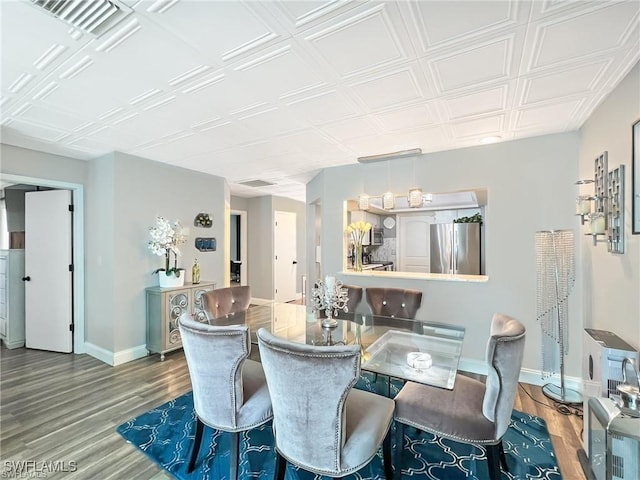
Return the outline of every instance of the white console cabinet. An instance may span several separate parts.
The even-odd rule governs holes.
[[[25,346],[25,292],[23,278],[25,269],[24,262],[24,249],[12,249],[10,250],[0,250],[0,337],[7,348],[18,348]]]
[[[196,319],[205,320],[205,315],[203,302],[201,297],[203,293],[215,289],[215,282],[202,282],[198,284],[186,284],[180,287],[170,288],[150,287],[146,289],[147,340],[147,350],[151,353],[160,353],[160,359],[164,361],[164,354],[182,347],[181,337],[177,325],[177,320],[184,313],[194,314]]]

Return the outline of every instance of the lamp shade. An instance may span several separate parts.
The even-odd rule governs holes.
[[[369,208],[369,196],[366,194],[362,194],[358,196],[359,205],[359,209],[362,210],[368,210]]]
[[[383,207],[384,209],[389,210],[393,209],[395,206],[395,197],[393,193],[391,192],[386,192],[382,197],[382,201]]]
[[[411,188],[408,193],[408,201],[409,207],[413,208],[417,208],[423,206],[423,194],[421,188]]]

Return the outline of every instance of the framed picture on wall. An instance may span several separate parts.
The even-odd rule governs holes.
[[[640,234],[640,119],[632,126],[632,234]]]

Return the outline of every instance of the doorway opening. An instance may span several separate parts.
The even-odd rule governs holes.
[[[230,277],[230,286],[239,286],[248,284],[247,271],[247,212],[239,210],[231,210],[230,213]]]
[[[87,353],[84,341],[85,335],[85,296],[84,285],[85,281],[84,246],[84,185],[39,178],[8,174],[2,174],[3,181],[21,184],[64,190],[71,190],[74,208],[74,213],[72,217],[72,255],[73,261],[72,306],[74,319],[73,324],[73,354]]]

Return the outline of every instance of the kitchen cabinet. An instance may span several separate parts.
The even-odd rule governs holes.
[[[371,223],[372,227],[376,227],[380,226],[380,216],[367,211],[359,210],[355,210],[351,212],[351,222],[362,221]]]
[[[164,354],[182,347],[181,339],[177,324],[178,318],[185,313],[192,314],[196,320],[202,321],[206,319],[202,297],[203,293],[215,289],[215,282],[202,282],[198,284],[187,284],[183,286],[171,288],[150,287],[146,289],[147,350],[151,353],[160,353],[160,359],[164,361]]]
[[[374,228],[379,228],[381,225],[381,219],[379,215],[373,214],[367,211],[355,210],[351,212],[351,222],[357,222],[361,221],[370,223],[372,225],[372,229],[369,234],[364,236],[362,243],[363,246],[368,246],[373,244],[371,238],[371,234]]]
[[[25,346],[25,291],[23,279],[25,268],[24,249],[13,249],[9,250],[0,250],[0,338],[8,349],[18,348]]]

